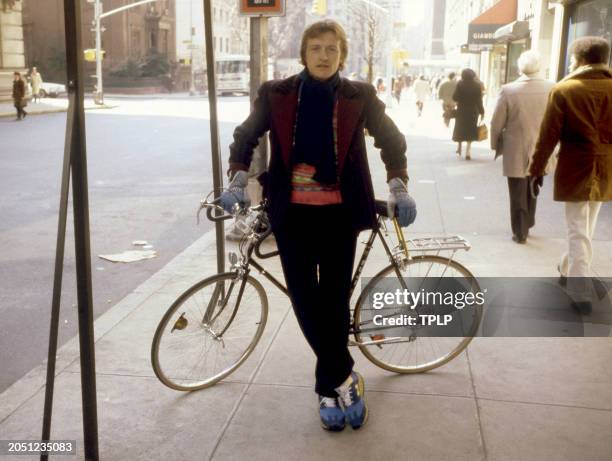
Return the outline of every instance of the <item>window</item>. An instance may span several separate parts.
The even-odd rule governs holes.
[[[570,18],[565,66],[565,73],[568,72],[567,68],[569,65],[569,50],[572,42],[578,38],[586,36],[600,36],[612,42],[612,0],[590,0],[576,4],[570,14]],[[612,65],[612,57],[610,63]]]

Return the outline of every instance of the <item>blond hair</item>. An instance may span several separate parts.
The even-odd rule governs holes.
[[[307,42],[309,39],[318,37],[328,32],[333,33],[340,42],[340,61],[339,70],[343,70],[345,60],[348,54],[348,42],[345,30],[343,28],[338,22],[328,19],[313,23],[305,29],[302,35],[300,51],[301,63],[306,66],[306,54]]]

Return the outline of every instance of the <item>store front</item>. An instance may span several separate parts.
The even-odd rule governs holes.
[[[612,0],[583,0],[581,1],[558,1],[555,3],[563,3],[566,10],[564,16],[564,30],[561,56],[558,77],[561,78],[568,73],[568,68],[570,60],[569,52],[571,44],[577,39],[586,36],[598,36],[606,39],[612,43]],[[612,65],[612,58],[609,64]]]
[[[495,34],[501,28],[515,22],[517,17],[517,0],[501,0],[471,21],[468,26],[468,39],[466,51],[473,53],[480,53],[480,69],[475,69],[485,86],[487,98],[494,98],[503,84],[507,82],[508,53],[512,45],[496,39]]]
[[[506,55],[504,57],[504,74],[502,79],[504,83],[512,82],[521,76],[518,67],[518,59],[522,52],[531,48],[531,41],[528,21],[516,21],[500,28],[495,32],[494,36],[498,44],[505,44]]]

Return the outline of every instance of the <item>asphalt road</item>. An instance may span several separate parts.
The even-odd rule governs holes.
[[[212,189],[210,142],[207,101],[202,98],[157,98],[135,98],[109,99],[106,103],[117,103],[119,107],[108,110],[87,111],[86,118],[94,309],[97,318],[162,267],[212,226],[206,219],[196,226],[195,213],[199,200]],[[66,113],[30,116],[20,123],[7,118],[0,119],[0,357],[0,392],[46,358],[55,255]],[[77,319],[72,215],[69,215],[59,337],[61,345],[77,333]],[[249,113],[248,97],[220,98],[219,111],[222,156],[226,163],[233,127]],[[127,264],[113,263],[101,259],[96,255],[118,253],[135,248],[131,243],[136,240],[146,240],[158,251],[157,258]]]

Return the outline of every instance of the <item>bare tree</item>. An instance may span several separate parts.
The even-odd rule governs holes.
[[[362,59],[365,61],[367,68],[367,81],[371,83],[374,81],[374,73],[377,66],[382,59],[389,34],[385,27],[388,25],[388,13],[381,8],[370,1],[366,2],[351,2],[351,14],[355,19],[356,23],[362,25],[366,32],[356,40],[361,40],[363,47]]]

